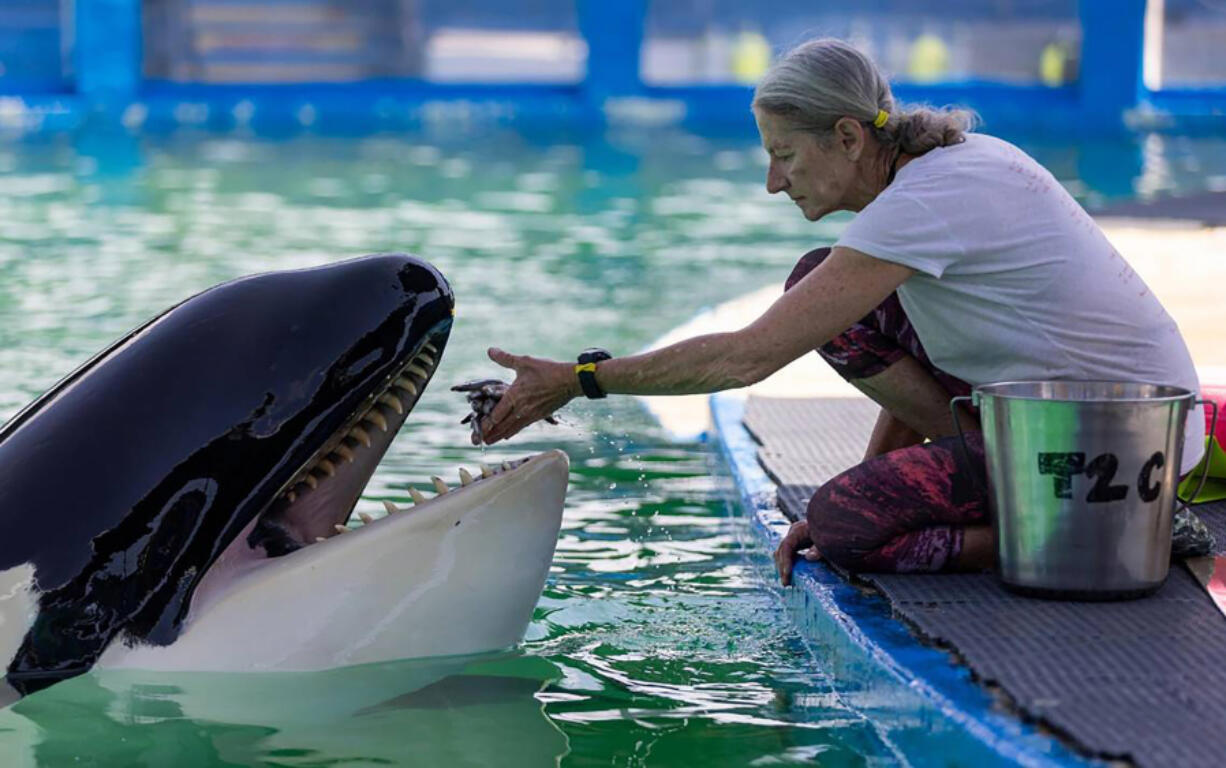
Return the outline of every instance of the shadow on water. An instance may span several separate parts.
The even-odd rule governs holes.
[[[545,714],[536,694],[562,673],[547,660],[513,654],[398,662],[311,673],[170,673],[107,669],[63,683],[0,711],[0,747],[6,766],[249,766],[254,765],[309,766],[328,765],[555,766],[569,751],[567,738]]]

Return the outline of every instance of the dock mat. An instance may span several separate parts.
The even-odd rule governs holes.
[[[1144,201],[1125,201],[1090,211],[1097,218],[1110,218],[1165,219],[1198,222],[1206,226],[1226,226],[1226,192],[1218,191],[1210,191],[1195,194],[1183,195],[1167,195]]]
[[[1141,766],[1218,765],[1226,760],[1226,620],[1185,568],[1173,565],[1167,582],[1155,595],[1139,600],[1104,603],[1047,601],[1017,596],[1005,590],[992,574],[867,575],[856,578],[875,586],[890,603],[893,611],[926,641],[951,650],[983,682],[999,690],[1025,717],[1042,721],[1093,756],[1129,759]],[[793,520],[804,514],[809,496],[826,479],[860,461],[878,408],[867,400],[750,398],[743,423],[760,445],[759,461],[777,485],[780,508]],[[1214,532],[1221,550],[1226,543],[1226,502],[1197,506],[1196,511]]]

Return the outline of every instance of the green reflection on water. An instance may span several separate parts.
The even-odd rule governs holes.
[[[544,659],[517,656],[390,663],[310,674],[218,674],[103,671],[68,681],[45,693],[30,697],[0,713],[2,737],[25,737],[27,750],[6,748],[7,765],[154,765],[177,766],[316,765],[552,765],[568,751],[566,735],[544,714],[535,694],[560,673]],[[512,759],[505,759],[507,743],[517,744]]]
[[[220,675],[99,672],[50,689],[0,713],[0,750],[17,765],[659,765],[777,763],[822,756],[857,765],[886,754],[863,722],[832,696],[770,594],[751,573],[736,526],[724,513],[725,486],[706,447],[670,445],[632,400],[570,408],[566,427],[535,429],[510,445],[479,452],[458,424],[465,404],[441,385],[495,372],[483,355],[487,345],[560,357],[597,342],[621,353],[634,351],[702,307],[784,276],[795,256],[835,230],[808,225],[762,192],[756,146],[747,141],[716,143],[683,136],[647,148],[599,140],[542,142],[501,134],[455,146],[399,137],[275,142],[234,138],[50,140],[0,148],[0,215],[0,408],[7,416],[118,335],[192,292],[248,272],[313,265],[370,251],[414,250],[438,265],[457,290],[458,316],[436,386],[411,416],[358,508],[378,517],[384,498],[407,502],[407,484],[427,486],[430,474],[454,478],[456,469],[560,445],[573,457],[572,485],[555,564],[521,652],[494,662],[402,663],[314,674]]]

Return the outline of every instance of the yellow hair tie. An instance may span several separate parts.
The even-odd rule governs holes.
[[[879,110],[872,124],[877,128],[882,128],[888,122],[889,114],[884,110]]]

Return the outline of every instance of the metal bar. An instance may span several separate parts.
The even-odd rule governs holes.
[[[1083,124],[1103,129],[1123,130],[1125,115],[1137,106],[1143,92],[1143,62],[1146,0],[1080,0],[1079,11],[1082,29],[1081,66],[1079,82],[1081,112]]]
[[[125,101],[137,92],[140,82],[141,54],[141,11],[140,0],[75,0],[75,66],[77,91],[91,102]]]
[[[590,106],[600,110],[607,99],[641,94],[642,86],[639,71],[641,42],[644,36],[648,0],[578,0],[577,6],[580,32],[586,39],[588,47],[587,74],[582,88]]]

